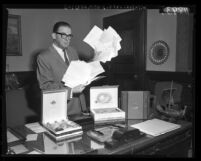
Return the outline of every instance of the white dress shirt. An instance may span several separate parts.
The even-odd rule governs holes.
[[[62,49],[58,47],[53,43],[53,46],[57,52],[62,58],[64,61],[65,62],[64,54],[63,49]],[[69,58],[66,50],[66,55],[69,62]]]
[[[64,61],[65,63],[64,53],[62,49],[58,47],[53,43],[53,46],[57,52],[62,58]],[[70,90],[70,98],[73,98],[73,90]],[[66,50],[66,55],[69,62],[69,58]]]

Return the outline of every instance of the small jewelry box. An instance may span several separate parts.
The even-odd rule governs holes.
[[[42,125],[48,130],[47,133],[48,134],[57,141],[65,139],[79,136],[83,134],[83,131],[81,126],[74,122],[69,120],[67,116],[67,96],[68,92],[65,88],[61,90],[50,90],[42,91]]]
[[[103,123],[118,122],[125,122],[125,112],[118,108],[118,86],[99,86],[97,87],[91,87],[90,90],[90,108],[92,115],[94,119],[95,124]]]

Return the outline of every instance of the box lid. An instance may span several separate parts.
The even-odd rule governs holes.
[[[91,87],[90,90],[90,107],[91,109],[100,108],[114,108],[118,107],[118,85],[114,85],[116,86],[103,86]]]
[[[64,119],[64,121],[67,117],[67,96],[68,92],[67,89],[63,89],[61,90],[50,90],[42,91],[42,123],[45,124],[49,122],[52,123],[50,122],[58,121]]]

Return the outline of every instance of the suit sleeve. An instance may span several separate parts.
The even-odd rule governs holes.
[[[55,82],[52,74],[52,70],[51,68],[45,60],[44,62],[44,57],[43,57],[39,55],[37,59],[37,77],[39,84],[40,88],[43,90],[60,89],[65,88],[65,87],[62,82]]]

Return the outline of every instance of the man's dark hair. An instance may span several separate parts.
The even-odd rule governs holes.
[[[59,27],[64,26],[71,28],[71,25],[70,24],[66,22],[60,21],[61,22],[57,22],[53,27],[53,31],[54,33],[58,31]]]

